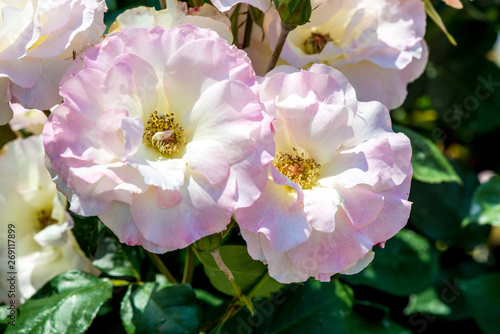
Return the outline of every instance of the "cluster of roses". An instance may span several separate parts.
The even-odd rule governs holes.
[[[398,107],[405,99],[407,83],[420,76],[427,60],[424,5],[421,0],[313,0],[310,22],[291,30],[281,52],[281,65],[265,75],[264,68],[279,39],[282,27],[278,11],[266,0],[231,1],[216,0],[195,9],[173,0],[167,1],[167,9],[162,11],[141,7],[122,13],[102,41],[104,0],[25,0],[15,3],[0,1],[3,17],[0,21],[0,120],[9,121],[18,103],[27,108],[49,109],[63,100],[51,113],[43,129],[43,143],[57,188],[70,200],[72,212],[85,216],[97,216],[127,245],[140,245],[155,254],[185,248],[201,238],[224,231],[234,216],[251,256],[268,264],[270,275],[283,283],[306,281],[310,276],[326,282],[336,273],[357,273],[373,259],[372,246],[382,245],[406,224],[411,204],[407,201],[412,173],[409,138],[392,131],[388,108]],[[250,4],[266,12],[261,26],[254,27],[250,45],[243,51],[233,44],[228,16],[220,11],[231,10],[238,19]],[[70,225],[52,201],[31,206],[37,227]],[[21,153],[0,156],[1,164],[20,157]],[[7,207],[6,194],[0,198],[1,212]],[[7,145],[12,152],[18,144]]]

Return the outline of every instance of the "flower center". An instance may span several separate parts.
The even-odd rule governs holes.
[[[316,54],[320,53],[328,42],[333,42],[333,39],[331,38],[329,33],[323,34],[315,32],[311,32],[311,36],[304,41],[304,52],[307,54]]]
[[[146,144],[155,148],[162,154],[167,155],[177,152],[186,145],[185,133],[184,129],[179,125],[181,124],[175,122],[174,115],[173,113],[165,115],[159,115],[156,109],[151,115],[146,125],[143,136],[143,140]]]
[[[45,210],[43,209],[39,211],[38,210],[37,215],[38,224],[37,229],[38,231],[42,231],[44,229],[48,226],[57,223],[57,220],[56,220],[51,217],[52,211],[53,210]]]
[[[288,177],[292,181],[300,185],[304,189],[311,189],[319,177],[319,170],[322,166],[314,160],[316,159],[310,158],[306,159],[303,152],[299,156],[297,149],[293,147],[294,154],[279,152],[273,160],[273,165],[277,168],[279,172]]]

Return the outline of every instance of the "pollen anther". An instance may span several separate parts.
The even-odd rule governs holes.
[[[322,166],[312,158],[305,158],[304,153],[298,154],[297,148],[293,148],[294,153],[292,154],[285,152],[279,152],[273,160],[273,165],[277,168],[279,172],[288,177],[292,181],[299,184],[304,189],[309,189],[313,187],[319,177],[319,170]]]
[[[186,145],[185,132],[181,125],[175,122],[174,115],[173,113],[165,115],[159,115],[156,109],[151,115],[146,125],[143,136],[143,140],[147,145],[155,148],[164,155],[168,155],[177,152]]]

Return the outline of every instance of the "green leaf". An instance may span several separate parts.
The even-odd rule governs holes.
[[[108,275],[121,277],[124,276],[129,276],[134,277],[138,280],[140,280],[140,274],[138,269],[134,265],[133,261],[136,257],[134,253],[130,254],[130,252],[125,252],[125,248],[129,248],[131,247],[121,244],[116,237],[106,234],[99,240],[95,256],[96,258],[93,262],[93,264]]]
[[[482,225],[487,225],[500,226],[500,176],[496,176],[487,182],[479,186],[473,196],[470,209],[469,219],[464,222],[475,221]]]
[[[474,192],[477,187],[478,183],[477,175],[471,171],[458,165],[455,167],[459,173],[463,182],[463,187],[455,183],[431,184],[423,183],[413,180],[409,199],[413,204],[410,216],[410,225],[420,233],[435,241],[441,241],[448,245],[456,246],[471,251],[479,244],[484,243],[488,238],[490,227],[471,224],[461,229],[462,220],[468,215],[471,201]]]
[[[346,318],[351,313],[353,300],[353,294],[351,289],[347,286],[335,279],[328,283],[323,283],[311,279],[303,285],[295,285],[283,292],[279,292],[275,294],[272,300],[265,300],[260,303],[255,303],[256,315],[253,320],[255,324],[259,318],[264,318],[263,325],[257,328],[255,333],[279,333],[294,334],[313,333],[317,334],[328,333],[347,333],[347,325]]]
[[[499,315],[500,305],[500,273],[494,273],[471,279],[462,279],[460,286],[462,291],[476,320],[484,333],[489,334],[487,333],[497,334],[500,327],[500,319]]]
[[[139,333],[197,334],[201,317],[201,314],[195,294],[189,284],[178,284],[172,285],[168,284],[148,283],[144,283],[146,284],[130,286],[121,304],[121,314],[122,322],[128,334],[135,333]]]
[[[198,300],[199,300],[213,307],[217,307],[222,305],[224,304],[224,300],[220,298],[215,296],[207,291],[200,289],[194,289],[195,294]]]
[[[452,35],[448,32],[440,16],[436,10],[435,9],[430,0],[423,0],[425,5],[425,10],[427,14],[439,27],[447,37],[451,44],[455,46],[458,44],[456,42]]]
[[[262,262],[253,260],[248,253],[246,246],[238,245],[220,246],[221,256],[225,264],[231,271],[234,276],[236,281],[241,288],[243,294],[247,294],[251,293],[251,297],[270,297],[270,293],[279,289],[284,285],[270,277],[267,271],[267,267]],[[218,268],[211,254],[207,252],[198,252],[197,254],[204,267],[205,272],[213,286],[218,290],[229,295],[233,295],[234,291],[226,277]]]
[[[69,211],[74,221],[74,227],[72,231],[77,241],[81,248],[84,252],[89,258],[93,259],[98,240],[102,237],[101,236],[107,229],[104,224],[101,223],[98,217],[94,216],[90,217],[86,217],[80,216],[70,211]]]
[[[8,316],[10,315],[10,312],[7,305],[3,303],[1,304],[0,305],[0,323],[7,323],[9,320]]]
[[[11,316],[10,310],[8,305],[2,303],[0,306],[0,332],[3,333],[5,332],[7,327],[10,326],[8,323],[18,318],[17,308],[13,313],[12,316],[13,318],[9,317]]]
[[[134,312],[130,299],[132,294],[133,289],[133,285],[130,285],[127,290],[127,291],[122,300],[120,310],[120,315],[122,323],[125,329],[127,334],[133,334],[136,332],[136,328],[133,322]]]
[[[356,284],[365,285],[396,295],[404,296],[421,291],[432,284],[436,278],[438,271],[438,259],[437,252],[429,243],[425,238],[410,230],[404,229],[391,239],[387,241],[384,249],[376,248],[374,260],[364,270],[353,276],[345,275],[342,277],[351,284]]]
[[[455,182],[462,184],[462,181],[452,166],[432,141],[424,137],[418,133],[405,127],[394,125],[393,127],[395,132],[403,132],[410,140],[413,152],[411,160],[413,168],[413,177],[420,181],[428,183]]]
[[[260,27],[262,34],[262,41],[264,41],[265,37],[265,33],[263,25],[264,21],[265,14],[257,8],[252,6],[248,6],[251,17],[253,22],[257,24],[258,27]]]
[[[113,284],[108,279],[100,279],[81,271],[73,270],[56,276],[31,298],[19,307],[19,315],[15,327],[9,326],[5,334],[16,333],[20,334],[25,333],[35,334],[83,333],[89,327],[100,308],[112,295]]]
[[[417,294],[410,295],[409,305],[405,308],[404,313],[408,315],[415,313],[427,313],[435,315],[448,316],[452,311],[450,306],[443,302],[439,297],[436,291],[435,287],[431,287]]]

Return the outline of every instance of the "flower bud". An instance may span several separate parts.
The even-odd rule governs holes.
[[[220,235],[221,234],[211,234],[213,235],[206,236],[194,242],[193,245],[198,249],[202,251],[206,251],[211,252],[215,250],[219,246],[222,239]]]
[[[312,9],[310,0],[273,0],[275,6],[279,13],[280,17],[284,24],[291,26],[297,26],[306,24],[310,18]]]

